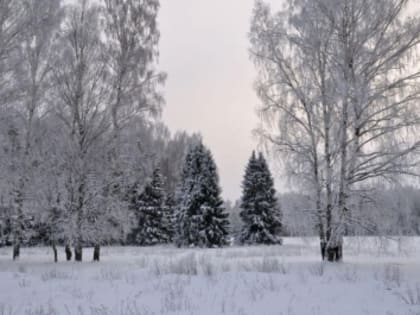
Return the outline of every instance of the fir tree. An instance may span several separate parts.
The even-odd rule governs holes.
[[[277,204],[277,200],[275,196],[276,192],[274,188],[274,182],[265,159],[261,153],[257,159],[254,151],[246,168],[244,179],[242,185],[243,192],[242,193],[240,218],[244,221],[240,236],[240,242],[246,244],[281,244],[281,239],[280,235],[282,227],[281,220],[281,213]]]
[[[165,203],[166,199],[165,193],[163,188],[164,184],[160,169],[155,169],[153,173],[151,182],[145,186],[144,190],[138,198],[134,197],[134,205],[136,212],[137,226],[133,229],[132,238],[135,244],[145,246],[160,244],[169,242],[171,237],[171,220]]]
[[[177,228],[176,243],[180,246],[189,246],[212,247],[222,246],[228,244],[228,229],[229,223],[220,194],[219,180],[216,166],[210,151],[204,147],[203,143],[199,143],[188,152],[183,169],[181,187],[179,191],[178,201]]]

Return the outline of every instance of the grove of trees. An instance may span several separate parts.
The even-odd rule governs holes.
[[[13,259],[19,258],[21,246],[40,243],[52,245],[57,260],[56,245],[66,245],[67,259],[72,257],[70,248],[74,246],[74,259],[82,261],[82,247],[95,246],[94,259],[99,260],[101,244],[125,243],[135,221],[140,219],[134,210],[156,207],[160,211],[169,211],[161,203],[163,198],[174,196],[186,150],[200,139],[200,135],[191,135],[181,132],[171,135],[167,128],[159,119],[163,104],[162,89],[166,74],[157,69],[159,33],[156,22],[160,1],[113,0],[99,1],[77,0],[66,4],[60,0],[0,0],[0,230],[0,244],[13,246]],[[130,195],[136,184],[143,194],[141,202],[133,205]],[[159,189],[164,189],[165,197],[159,195]]]

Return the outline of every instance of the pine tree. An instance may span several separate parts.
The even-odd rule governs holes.
[[[212,247],[222,246],[228,244],[228,229],[229,225],[228,216],[223,206],[223,201],[220,196],[219,180],[216,166],[210,151],[200,142],[188,152],[183,169],[181,185],[178,197],[177,229],[176,238],[176,242],[178,246],[189,246]]]
[[[137,226],[133,229],[132,238],[135,244],[143,246],[147,246],[165,243],[169,242],[171,238],[171,222],[166,203],[166,198],[164,190],[164,182],[161,174],[160,169],[155,169],[153,173],[151,182],[146,185],[142,193],[135,201],[136,216],[137,222]]]
[[[281,213],[277,204],[277,200],[275,196],[276,192],[274,188],[274,182],[265,159],[261,153],[257,159],[254,151],[246,168],[244,179],[242,185],[243,192],[242,193],[240,216],[243,222],[243,226],[240,236],[240,242],[246,244],[281,244],[281,239],[280,235],[282,227],[281,220]]]

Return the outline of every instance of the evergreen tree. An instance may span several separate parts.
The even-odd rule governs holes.
[[[177,227],[176,242],[178,246],[190,246],[211,247],[222,246],[228,244],[228,229],[229,223],[220,194],[219,180],[216,166],[210,151],[200,142],[190,150],[187,154],[182,174],[181,186],[179,190],[178,199]]]
[[[255,152],[253,152],[246,168],[244,179],[242,185],[243,192],[242,193],[240,216],[243,222],[242,230],[240,236],[240,242],[246,244],[281,244],[281,239],[280,235],[282,227],[281,220],[281,213],[277,204],[277,200],[275,196],[276,192],[274,188],[274,182],[265,159],[261,153],[257,159]]]
[[[193,161],[195,157],[196,146],[191,146],[186,155],[181,175],[181,179],[178,190],[177,188],[176,197],[175,224],[174,242],[179,246],[185,246],[194,242],[197,236],[189,234],[194,230],[190,227],[192,219],[192,214],[189,208],[191,207],[191,201],[190,197],[194,188],[193,178],[196,177],[197,170],[193,170]]]
[[[132,238],[135,244],[145,246],[160,244],[169,242],[171,237],[171,222],[167,206],[166,205],[166,198],[164,190],[164,182],[161,174],[160,169],[155,169],[153,173],[151,182],[145,186],[144,190],[138,198],[134,198],[134,204],[136,211],[137,226],[133,229]]]
[[[173,242],[175,234],[176,218],[175,214],[176,204],[176,200],[173,194],[169,193],[166,198],[165,203],[165,207],[166,215],[168,219],[169,242]]]

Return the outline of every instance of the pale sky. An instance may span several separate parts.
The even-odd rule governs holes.
[[[169,73],[165,88],[166,105],[163,114],[163,119],[171,131],[184,130],[191,132],[200,132],[203,136],[204,142],[211,150],[217,163],[224,197],[233,201],[240,197],[242,176],[251,151],[256,148],[257,142],[252,135],[252,130],[257,126],[258,120],[255,110],[258,102],[253,86],[256,75],[254,66],[249,59],[248,51],[249,45],[247,34],[249,29],[254,0],[162,0],[159,18],[159,26],[161,34],[160,49],[160,69]]]

